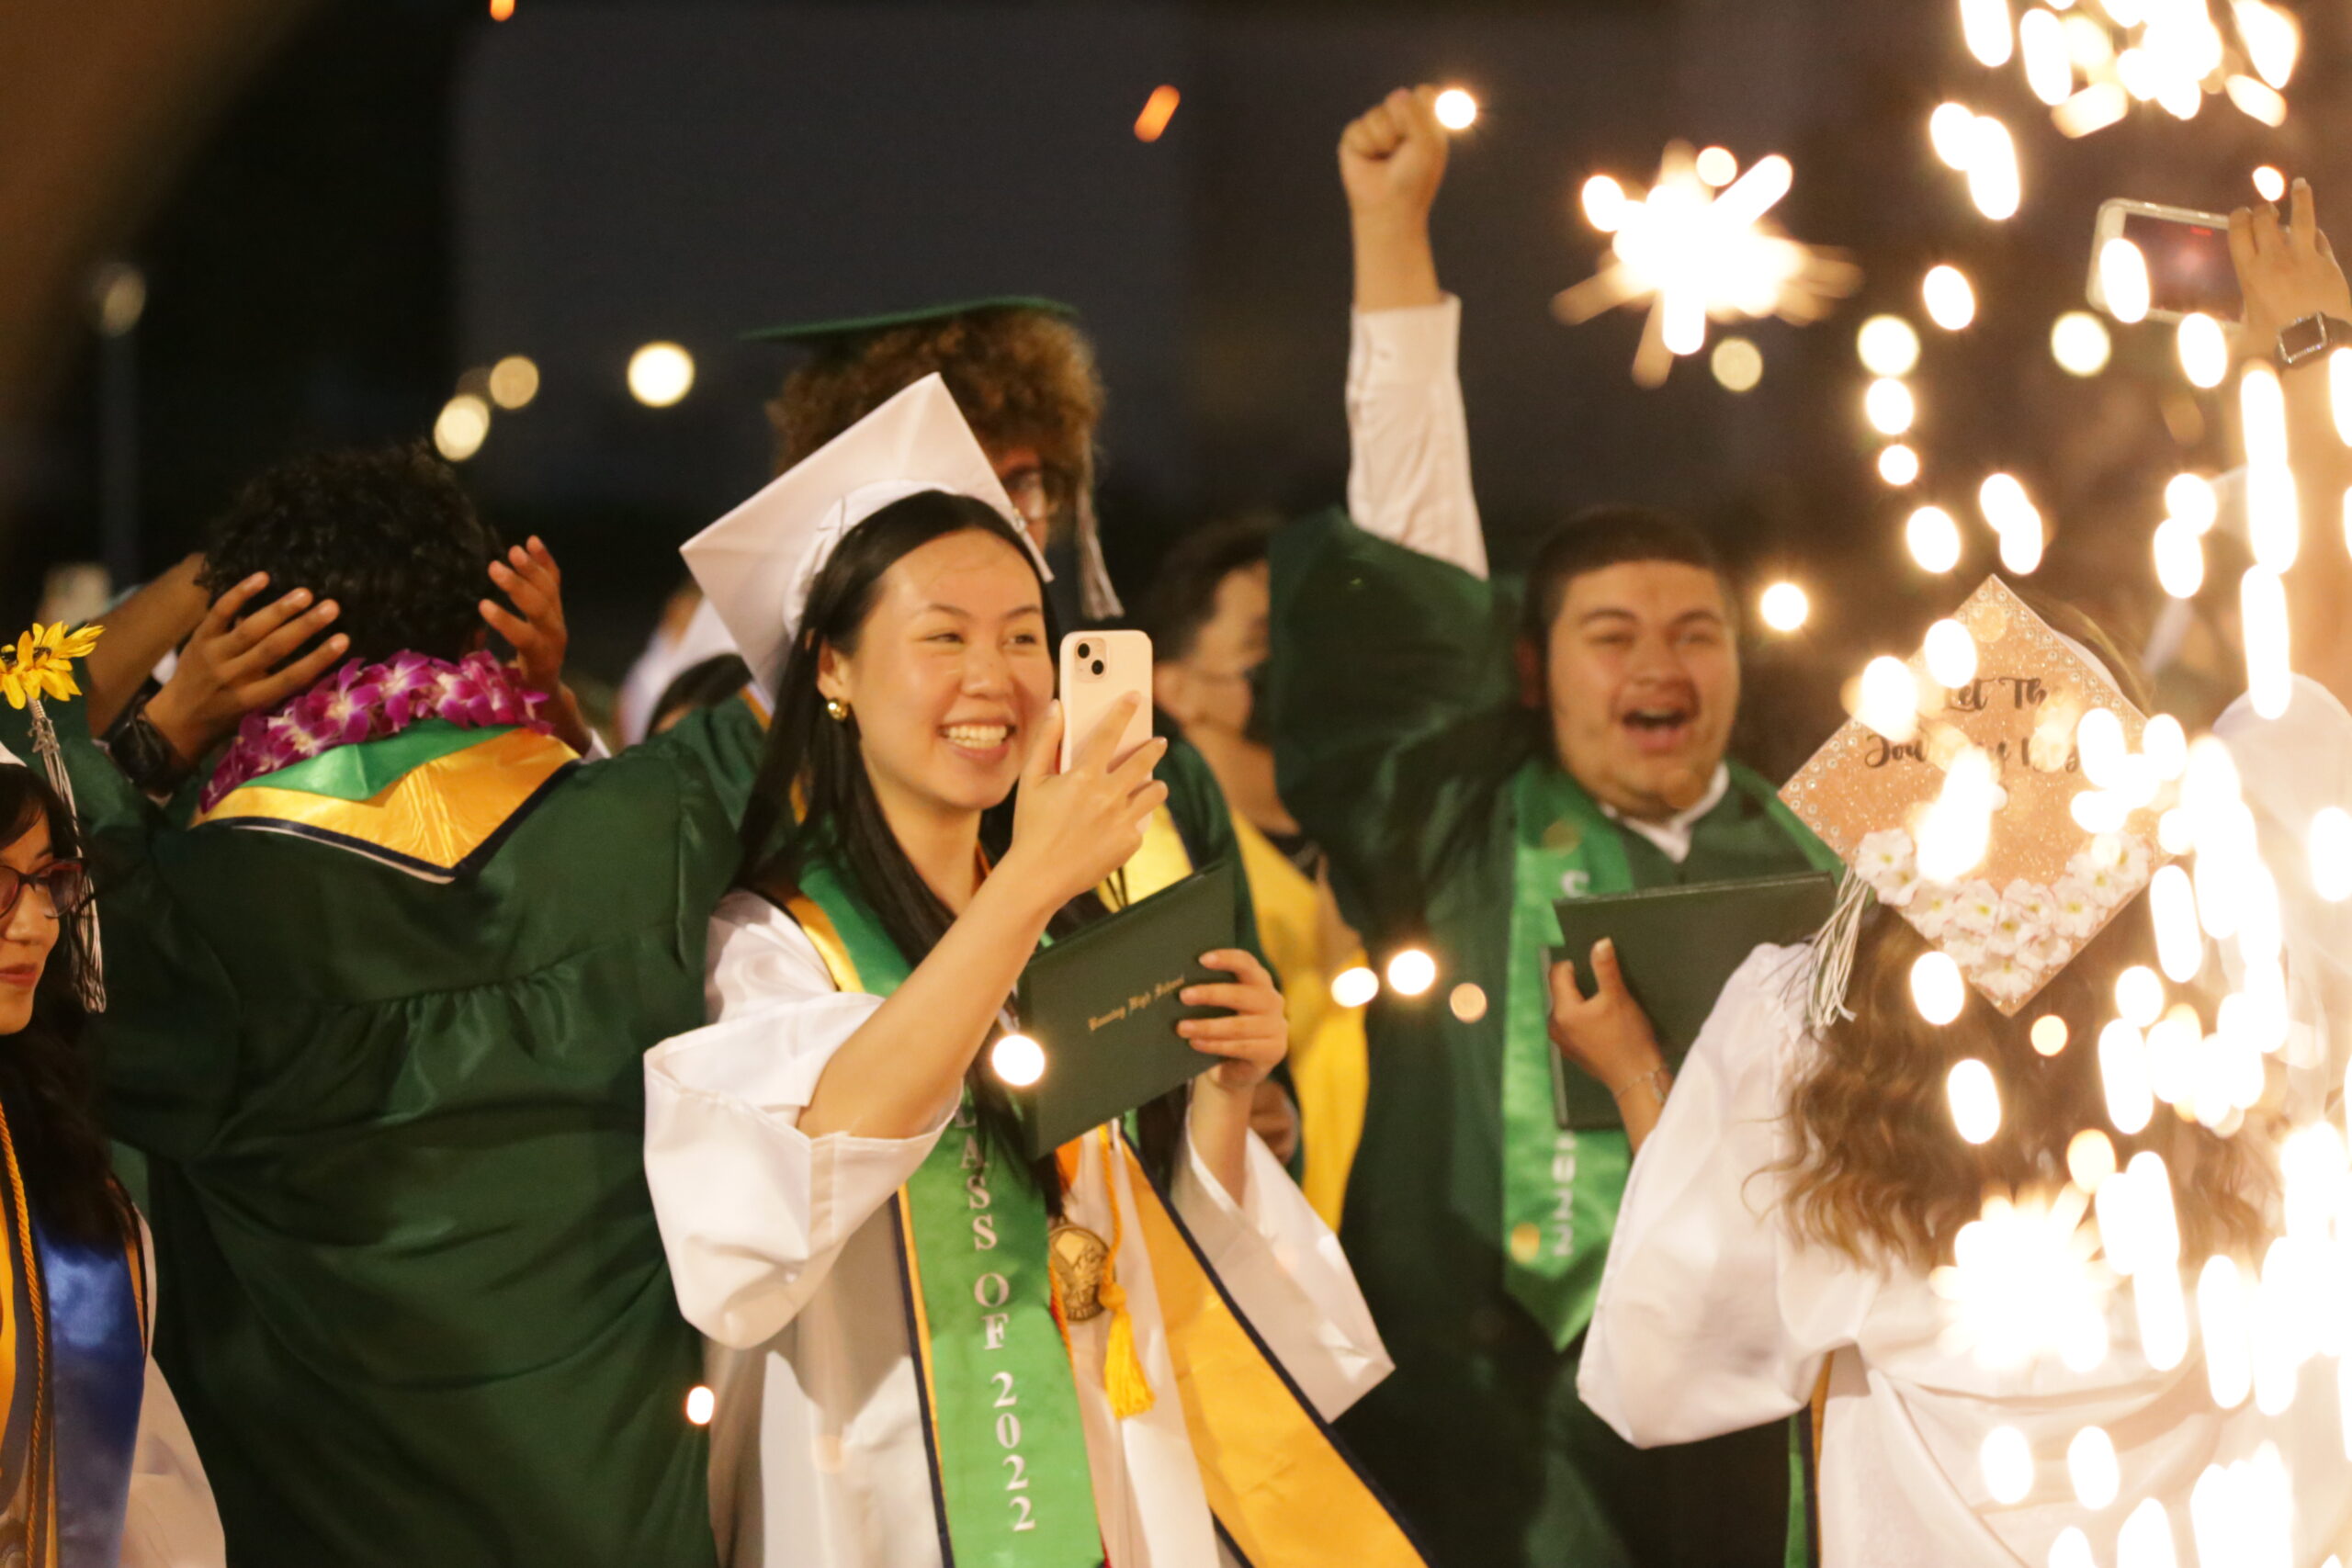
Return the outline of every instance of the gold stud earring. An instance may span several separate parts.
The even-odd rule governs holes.
[[[825,701],[824,710],[829,717],[837,723],[845,722],[850,716],[850,707],[839,699],[830,698]]]

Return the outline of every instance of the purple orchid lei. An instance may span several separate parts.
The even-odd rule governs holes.
[[[355,658],[270,713],[248,715],[201,795],[201,808],[209,810],[233,789],[245,783],[339,747],[396,735],[420,720],[439,719],[464,728],[513,725],[548,734],[552,728],[540,716],[548,697],[520,686],[513,673],[487,651],[478,650],[456,664],[405,650],[387,663],[371,665]]]

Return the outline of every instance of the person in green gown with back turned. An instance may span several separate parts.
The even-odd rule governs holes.
[[[1450,1568],[1775,1565],[1804,1543],[1792,1429],[1783,1424],[1680,1449],[1634,1450],[1577,1401],[1577,1365],[1630,1156],[1623,1132],[1564,1132],[1553,1112],[1551,1012],[1578,1004],[1570,971],[1550,972],[1556,897],[1828,868],[1832,863],[1758,775],[1724,757],[1741,693],[1736,596],[1703,537],[1676,520],[1625,507],[1584,515],[1543,541],[1518,611],[1487,580],[1453,358],[1460,302],[1440,290],[1427,228],[1447,148],[1426,89],[1397,92],[1348,128],[1339,152],[1355,239],[1355,310],[1349,381],[1351,509],[1287,527],[1273,545],[1272,695],[1281,797],[1328,853],[1343,911],[1376,956],[1416,945],[1437,959],[1438,984],[1416,997],[1387,991],[1369,1009],[1369,1099],[1341,1236],[1398,1370],[1342,1420],[1342,1433]],[[1607,1086],[1629,1119],[1652,1115],[1669,1085],[1662,1076]]]
[[[57,712],[98,888],[111,1005],[93,1025],[110,1130],[146,1155],[162,1310],[157,1348],[199,1445],[237,1564],[410,1568],[712,1568],[705,1434],[684,1413],[702,1373],[698,1336],[678,1314],[642,1168],[642,1055],[649,1043],[700,1024],[707,917],[737,869],[737,827],[763,738],[744,704],[700,713],[616,760],[581,762],[589,743],[563,689],[560,580],[539,542],[503,554],[444,465],[418,451],[309,457],[264,474],[221,520],[196,581],[211,603],[171,679],[101,751],[74,704]],[[517,647],[514,670],[481,652],[486,619]],[[145,608],[136,602],[108,622],[128,649]]]

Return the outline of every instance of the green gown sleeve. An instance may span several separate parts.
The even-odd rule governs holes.
[[[1284,804],[1328,856],[1343,912],[1370,939],[1425,910],[1427,859],[1458,808],[1461,781],[1499,757],[1518,720],[1511,604],[1492,584],[1453,565],[1367,534],[1336,509],[1291,525],[1276,536],[1272,551],[1272,650],[1268,686],[1280,793]]]
[[[165,841],[172,835],[164,813],[131,785],[89,734],[82,703],[45,704],[62,746],[96,897],[108,1006],[91,1029],[109,1134],[143,1151],[190,1158],[209,1143],[228,1110],[236,1074],[238,1001],[227,972],[204,933],[206,920],[227,912],[198,908],[170,877]],[[37,768],[28,713],[0,707],[0,740]]]

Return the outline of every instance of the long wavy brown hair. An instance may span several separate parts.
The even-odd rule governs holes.
[[[2097,1040],[2115,1013],[2115,981],[2128,966],[2157,964],[2144,895],[2125,908],[2012,1020],[1971,990],[1959,1018],[1943,1027],[1928,1024],[1911,999],[1910,970],[1930,945],[1898,912],[1873,905],[1864,916],[1846,1004],[1853,1014],[1816,1038],[1810,1061],[1792,1089],[1788,1111],[1796,1145],[1786,1163],[1788,1215],[1798,1235],[1869,1265],[1891,1263],[1924,1269],[1949,1260],[1958,1229],[1979,1215],[1988,1190],[2054,1187],[2067,1178],[2066,1149],[2079,1130],[2098,1127],[2112,1140],[2119,1166],[2143,1149],[2159,1153],[2169,1174],[2186,1257],[2251,1247],[2258,1240],[2271,1173],[2245,1139],[2222,1137],[2162,1106],[2141,1133],[2122,1136],[2108,1123]],[[1998,1087],[2003,1116],[1996,1134],[1983,1145],[1970,1145],[1954,1132],[1945,1090],[1951,1067],[1967,1056],[1984,1061]],[[2145,711],[2144,680],[2092,621],[2066,604],[2027,595],[2044,620],[2100,655],[2132,700]],[[2067,1044],[2045,1057],[2030,1042],[2030,1026],[2046,1014],[2065,1023]],[[2212,998],[2185,998],[2211,1021]]]

